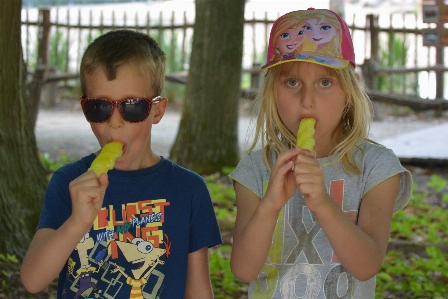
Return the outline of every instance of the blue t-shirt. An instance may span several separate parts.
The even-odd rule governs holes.
[[[186,282],[188,254],[204,247],[212,247],[222,243],[221,235],[207,187],[203,178],[197,174],[181,167],[163,157],[159,163],[149,168],[135,171],[122,171],[113,169],[108,172],[109,182],[102,207],[89,233],[80,241],[60,273],[58,283],[58,298],[144,298],[166,298],[170,299],[183,298]],[[96,156],[92,154],[78,161],[62,167],[54,173],[46,191],[43,209],[37,229],[44,228],[58,229],[71,214],[71,200],[68,186],[70,182],[85,172]]]

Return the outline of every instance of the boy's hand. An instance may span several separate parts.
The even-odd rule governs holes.
[[[76,223],[85,228],[90,228],[102,206],[103,201],[106,189],[108,185],[108,178],[107,174],[101,174],[98,178],[94,171],[87,171],[87,172],[78,177],[69,184],[69,189],[72,202],[72,217]]]
[[[319,163],[315,157],[315,153],[304,149],[300,154],[296,156],[294,163],[294,173],[295,181],[301,194],[303,195],[307,206],[311,211],[315,211],[329,196],[325,184],[323,173]]]

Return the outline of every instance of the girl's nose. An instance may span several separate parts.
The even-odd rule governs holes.
[[[301,106],[305,108],[313,108],[314,106],[314,94],[311,88],[304,86],[303,86],[301,90],[300,101],[301,99]]]

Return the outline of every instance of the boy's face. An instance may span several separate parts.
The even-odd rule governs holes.
[[[90,123],[92,130],[102,147],[107,143],[114,141],[121,141],[124,145],[123,152],[123,156],[116,160],[115,168],[121,170],[135,170],[149,167],[155,163],[158,157],[152,152],[150,139],[152,124],[158,123],[161,119],[166,108],[167,100],[163,99],[162,101],[153,104],[149,115],[144,121],[136,123],[131,123],[124,120],[116,107],[114,109],[109,119],[103,123]],[[157,95],[152,91],[148,76],[142,76],[140,72],[131,65],[123,65],[118,68],[116,78],[109,82],[103,70],[99,68],[86,76],[86,93],[84,96],[88,98],[101,98],[116,101],[128,98],[153,98]]]

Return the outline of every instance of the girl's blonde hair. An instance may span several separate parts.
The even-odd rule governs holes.
[[[338,126],[333,135],[333,139],[337,145],[333,150],[332,154],[337,152],[337,160],[342,162],[344,172],[356,174],[361,171],[354,158],[355,152],[359,149],[358,145],[362,142],[367,139],[372,117],[372,104],[368,96],[365,91],[361,75],[357,73],[352,65],[349,65],[343,69],[339,69],[326,68],[333,74],[337,76],[343,89],[346,93],[347,99],[346,105]],[[276,105],[277,91],[277,83],[281,75],[292,71],[295,63],[310,63],[308,62],[289,62],[271,68],[267,70],[261,87],[256,99],[259,111],[255,129],[255,133],[254,140],[248,152],[252,151],[256,146],[261,138],[261,143],[263,160],[267,168],[271,171],[273,164],[272,155],[277,156],[281,153],[295,147],[296,138],[292,132],[284,125],[278,113]]]
[[[108,80],[115,80],[118,67],[125,65],[130,65],[142,74],[150,79],[148,82],[156,95],[160,95],[164,87],[166,62],[165,54],[154,39],[143,33],[129,29],[120,29],[107,32],[96,39],[87,47],[81,61],[80,70],[80,77],[82,92],[86,96],[86,76],[97,69],[102,68]]]

